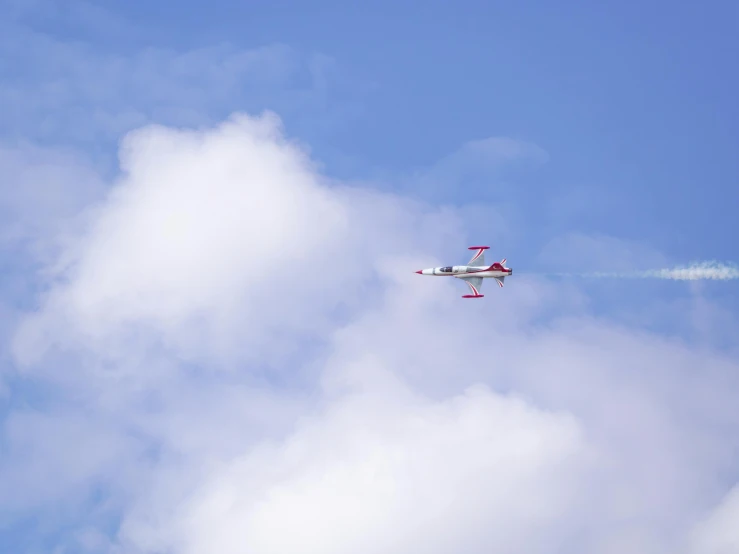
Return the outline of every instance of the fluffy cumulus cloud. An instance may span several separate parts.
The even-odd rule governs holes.
[[[105,353],[128,349],[126,329],[132,333],[145,326],[164,347],[188,357],[223,355],[231,361],[242,357],[277,358],[291,349],[292,333],[319,336],[327,334],[330,313],[362,304],[376,273],[374,265],[419,250],[419,245],[432,239],[422,233],[444,234],[440,216],[396,199],[342,187],[319,176],[300,147],[283,139],[278,120],[270,113],[261,118],[237,117],[214,130],[205,133],[149,127],[129,135],[121,150],[122,176],[80,240],[70,246],[55,278],[58,284],[47,297],[47,309],[28,322],[18,341],[18,356],[28,360],[59,344],[60,335],[87,350],[101,344]]]
[[[500,397],[481,387],[440,402],[430,401],[393,382],[336,399],[319,414],[302,420],[284,440],[263,444],[230,460],[206,476],[199,489],[165,518],[165,525],[138,512],[124,525],[124,537],[149,552],[176,545],[183,553],[215,549],[224,552],[369,552],[417,550],[443,552],[455,548],[479,549],[499,546],[542,545],[562,536],[557,524],[558,514],[572,503],[574,478],[572,458],[580,455],[583,447],[576,424],[567,416],[542,413],[520,400]]]
[[[48,540],[76,551],[275,554],[285,553],[502,551],[700,553],[736,552],[736,494],[726,495],[738,477],[732,469],[739,418],[733,408],[738,361],[591,317],[586,296],[573,284],[557,286],[535,277],[514,279],[505,289],[487,288],[485,301],[462,301],[463,283],[419,277],[413,270],[448,261],[435,257],[467,243],[464,212],[434,207],[392,194],[339,183],[322,174],[301,145],[289,140],[274,113],[235,116],[215,127],[193,131],[149,125],[126,136],[120,151],[120,173],[103,195],[79,192],[86,210],[54,259],[44,261],[45,288],[14,332],[10,395],[26,395],[6,413],[3,432],[0,512],[7,523],[40,514],[65,532]],[[37,227],[38,236],[57,231]]]

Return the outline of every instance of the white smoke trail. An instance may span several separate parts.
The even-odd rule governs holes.
[[[682,280],[727,280],[739,278],[739,268],[727,265],[717,262],[702,262],[682,268],[664,269],[642,272],[642,276],[661,279]]]
[[[577,274],[556,274],[562,276],[574,276],[598,278],[628,278],[632,279],[647,278],[671,280],[726,280],[739,279],[739,268],[733,265],[729,265],[714,261],[706,262],[694,263],[686,267],[679,267],[668,269],[661,269],[640,271],[624,272],[620,273],[616,272],[606,273],[602,272]]]

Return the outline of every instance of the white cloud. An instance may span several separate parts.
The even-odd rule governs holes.
[[[96,486],[108,486],[111,475],[117,475],[123,480],[126,470],[137,457],[141,456],[141,446],[135,438],[123,433],[99,411],[92,419],[82,410],[66,408],[41,412],[29,408],[14,411],[4,420],[3,439],[5,449],[13,454],[0,462],[0,485],[6,497],[0,505],[0,515],[5,516],[47,511],[52,512],[65,503],[71,508],[91,494]]]
[[[278,120],[270,113],[261,118],[238,117],[207,133],[148,127],[129,135],[122,148],[121,165],[124,174],[91,226],[90,233],[71,248],[70,270],[59,278],[67,281],[52,292],[48,300],[53,309],[30,321],[18,344],[20,359],[31,359],[65,335],[74,335],[88,348],[88,338],[112,339],[128,324],[149,324],[166,345],[187,356],[218,352],[228,358],[278,356],[287,349],[285,332],[300,332],[315,335],[325,333],[329,310],[362,302],[360,293],[374,278],[376,260],[411,252],[428,237],[407,233],[415,227],[433,231],[434,216],[387,197],[330,184],[317,175],[303,151],[282,139]],[[105,339],[100,343],[108,354],[115,345]]]
[[[562,537],[558,518],[577,494],[575,470],[583,449],[577,426],[568,416],[539,412],[518,399],[501,397],[479,386],[444,402],[431,402],[393,383],[337,400],[323,414],[302,421],[294,433],[281,442],[265,444],[218,467],[214,467],[196,492],[169,515],[148,522],[139,512],[124,524],[123,537],[145,551],[166,550],[174,546],[183,554],[216,550],[224,553],[249,552],[447,552],[454,548],[478,553],[490,548],[538,548]],[[365,371],[377,371],[376,360],[367,359]]]
[[[443,175],[447,173],[457,175],[472,171],[479,171],[481,167],[489,170],[504,168],[512,162],[539,163],[545,163],[549,158],[548,153],[537,145],[529,142],[503,137],[489,137],[484,139],[469,141],[454,152],[433,165],[431,171],[435,174]]]
[[[505,171],[517,166],[530,167],[548,162],[549,154],[535,143],[504,137],[488,137],[483,139],[466,142],[457,149],[429,166],[425,167],[402,180],[403,185],[407,190],[415,195],[438,202],[452,202],[456,204],[458,199],[464,198],[463,202],[478,205],[483,201],[491,205],[485,207],[489,222],[501,218],[501,210],[509,207],[500,199],[508,196],[500,193],[510,190],[510,186],[503,177]],[[494,231],[499,234],[505,230],[504,225]]]
[[[67,249],[37,313],[28,316],[18,334],[15,352],[31,376],[53,384],[59,407],[33,416],[14,416],[3,472],[16,483],[39,483],[25,505],[15,494],[0,501],[6,512],[73,500],[82,512],[86,501],[77,499],[86,483],[102,484],[123,519],[118,545],[126,552],[285,552],[532,551],[613,552],[618,546],[636,551],[673,552],[684,545],[691,525],[711,508],[725,482],[715,477],[731,461],[738,423],[734,408],[737,361],[588,318],[586,299],[575,285],[555,286],[537,279],[515,278],[502,290],[488,286],[484,302],[461,301],[463,283],[419,277],[413,271],[441,261],[434,257],[464,244],[465,224],[458,210],[435,210],[395,195],[348,187],[322,177],[303,150],[285,139],[275,115],[237,116],[217,127],[198,131],[147,127],[127,136],[121,152],[122,175]],[[83,520],[74,535],[105,543]],[[35,478],[54,474],[53,488]]]
[[[714,510],[710,513],[708,517],[697,525],[692,537],[693,553],[698,554],[734,554],[739,552],[739,485],[731,490]]]

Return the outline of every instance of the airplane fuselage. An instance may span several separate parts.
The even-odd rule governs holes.
[[[506,268],[500,264],[496,263],[489,267],[463,266],[453,266],[430,268],[417,271],[418,274],[436,276],[469,277],[471,276],[483,278],[495,278],[506,277],[512,274],[512,269]]]
[[[512,269],[505,267],[506,259],[504,258],[499,262],[495,262],[491,265],[487,265],[484,260],[484,251],[490,248],[487,246],[472,246],[467,249],[477,251],[467,265],[438,267],[425,269],[416,271],[420,275],[455,277],[459,279],[465,281],[470,289],[471,293],[462,297],[465,298],[482,298],[483,296],[480,291],[484,278],[492,278],[496,279],[498,286],[503,288],[506,277],[512,275]]]

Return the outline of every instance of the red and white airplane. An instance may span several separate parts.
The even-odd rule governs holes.
[[[485,295],[479,293],[484,278],[493,278],[497,280],[499,286],[503,288],[505,277],[512,275],[512,269],[505,267],[506,259],[496,262],[489,266],[485,264],[484,257],[484,251],[490,248],[487,246],[472,246],[467,249],[477,251],[467,265],[461,266],[454,266],[431,268],[417,271],[415,272],[422,275],[443,276],[452,276],[465,281],[470,288],[472,294],[461,296],[464,298],[481,298]]]

